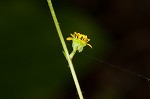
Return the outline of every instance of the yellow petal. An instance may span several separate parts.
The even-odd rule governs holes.
[[[87,43],[88,46],[92,48],[92,46],[91,45]]]
[[[72,40],[72,37],[69,37],[65,40]]]
[[[72,34],[69,34],[74,38],[76,37]]]
[[[86,41],[89,42],[91,40],[87,38]]]

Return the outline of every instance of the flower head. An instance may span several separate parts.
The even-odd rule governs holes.
[[[72,44],[73,50],[78,50],[80,53],[83,49],[83,47],[85,47],[87,45],[91,47],[92,49],[92,46],[86,42],[89,42],[91,40],[87,38],[87,35],[79,34],[81,33],[74,32],[74,34],[69,34],[73,37],[68,37],[67,40],[72,40]]]

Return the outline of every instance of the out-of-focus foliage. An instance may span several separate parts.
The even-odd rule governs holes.
[[[18,0],[12,1],[6,0],[8,1],[0,1],[0,61],[0,91],[1,89],[0,95],[0,99],[52,99],[56,96],[65,94],[66,86],[69,86],[69,84],[74,84],[68,67],[65,58],[62,53],[62,49],[52,18],[46,1],[27,0],[21,1],[23,0]],[[91,39],[90,43],[93,47],[92,51],[88,46],[84,52],[93,55],[97,53],[101,53],[105,51],[108,42],[101,27],[87,14],[75,8],[71,5],[60,4],[54,1],[54,7],[63,33],[65,38],[75,31],[88,35]],[[78,75],[82,76],[85,71],[89,71],[92,67],[89,67],[90,62],[88,58],[84,56],[78,55],[75,58],[75,67],[77,71]],[[70,41],[68,42],[69,50],[72,50]]]

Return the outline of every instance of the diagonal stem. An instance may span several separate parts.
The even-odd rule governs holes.
[[[56,29],[58,33],[61,43],[63,47],[64,52],[65,52],[68,63],[70,68],[73,79],[78,93],[80,99],[84,99],[82,93],[78,80],[74,69],[73,64],[70,58],[66,44],[61,31],[59,24],[57,20],[57,18],[54,11],[51,0],[47,0],[51,13],[56,27]]]

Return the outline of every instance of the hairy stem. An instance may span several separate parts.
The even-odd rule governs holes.
[[[57,20],[57,18],[54,11],[51,0],[47,0],[51,13],[56,27],[56,29],[58,33],[61,43],[63,47],[64,52],[65,52],[68,63],[70,68],[73,79],[78,93],[80,99],[84,99],[82,93],[78,80],[74,69],[73,64],[70,58],[66,44],[61,31],[59,24]]]

